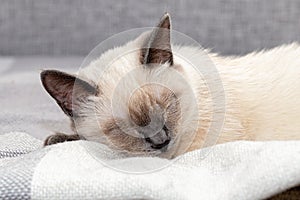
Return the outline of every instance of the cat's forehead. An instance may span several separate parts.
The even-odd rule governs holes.
[[[163,121],[166,112],[168,108],[170,108],[172,104],[177,104],[178,100],[174,92],[160,85],[152,84],[148,84],[136,90],[130,97],[128,103],[128,112],[131,119],[137,124],[142,126],[146,124],[150,121],[157,120],[159,122]]]

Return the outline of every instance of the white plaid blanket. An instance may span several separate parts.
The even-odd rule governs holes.
[[[15,132],[0,135],[0,199],[124,199],[239,199],[263,199],[300,184],[300,141],[278,142],[247,142],[243,141],[224,144],[188,153],[175,160],[168,160],[157,158],[134,157],[130,158],[117,154],[100,144],[86,141],[77,141],[55,145],[42,149],[42,142],[24,133]]]

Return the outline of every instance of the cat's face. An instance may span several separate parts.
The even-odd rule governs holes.
[[[134,91],[126,105],[128,112],[123,116],[110,116],[112,117],[100,121],[100,125],[104,134],[106,135],[111,144],[117,148],[131,152],[138,153],[159,153],[166,152],[174,142],[177,132],[177,128],[181,115],[180,102],[174,93],[168,89],[162,86],[154,84],[149,84],[141,87]]]
[[[193,119],[195,122],[197,117],[194,111],[198,109],[191,102],[191,89],[184,82],[184,76],[180,64],[174,62],[170,39],[170,18],[167,13],[153,32],[147,36],[142,36],[132,43],[138,47],[142,47],[137,51],[125,55],[113,64],[109,71],[102,77],[97,76],[100,67],[111,54],[125,51],[127,47],[120,48],[107,54],[101,59],[79,73],[79,78],[59,71],[49,70],[42,72],[41,76],[44,87],[56,101],[66,114],[70,116],[74,124],[76,132],[88,140],[104,143],[114,148],[132,153],[161,155],[165,157],[171,157],[178,153],[178,149],[183,143],[180,139],[185,130],[191,130]]]

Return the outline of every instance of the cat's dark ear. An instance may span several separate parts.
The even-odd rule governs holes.
[[[97,91],[96,87],[94,87],[85,81],[78,78],[72,75],[62,72],[54,70],[46,70],[41,73],[41,80],[44,87],[49,94],[55,99],[57,103],[66,114],[71,117],[76,117],[77,115],[76,111],[79,109],[79,105],[81,101],[86,101],[88,96],[92,95],[96,95]]]
[[[153,30],[145,44],[145,45],[141,52],[141,60],[142,64],[158,64],[169,63],[171,66],[173,63],[173,56],[171,48],[171,35],[170,31],[171,27],[171,21],[170,16],[167,12],[161,19],[161,20],[157,27]]]

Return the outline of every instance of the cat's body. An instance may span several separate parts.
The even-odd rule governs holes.
[[[218,57],[212,57],[222,78],[223,84],[228,101],[226,110],[238,117],[239,124],[233,129],[238,131],[238,127],[242,127],[243,138],[251,140],[277,140],[300,139],[300,55],[300,45],[296,44],[285,45],[264,51],[251,53],[245,56],[233,58],[233,57],[222,58]],[[225,123],[225,130],[227,126],[230,130],[230,125]],[[229,136],[230,140],[234,139]]]
[[[78,72],[79,84],[71,88],[69,84],[76,84],[72,78],[58,72],[46,72],[42,74],[44,86],[67,114],[71,116],[76,133],[88,140],[104,143],[114,148],[136,153],[159,152],[162,157],[173,157],[189,151],[203,147],[208,131],[217,136],[217,143],[221,143],[239,140],[295,140],[300,138],[300,46],[294,44],[256,53],[252,53],[241,57],[223,57],[195,47],[183,47],[172,45],[172,51],[169,33],[156,32],[150,35],[146,33],[135,40],[123,46],[111,50],[102,55],[88,66]],[[224,89],[225,103],[214,107],[211,91],[206,82],[216,83],[221,80]],[[209,76],[204,78],[197,75],[189,62],[201,66],[214,64],[221,78]],[[214,112],[222,112],[224,119],[223,128],[219,130],[212,126]],[[169,16],[165,15],[158,27],[170,29]],[[150,36],[149,48],[154,46],[163,49],[157,52],[153,47],[144,51],[142,47]],[[65,98],[72,90],[81,91],[71,97]],[[196,106],[192,102],[192,93],[196,98]],[[177,74],[181,74],[187,83],[185,84]],[[139,136],[126,135],[128,132],[137,134]],[[142,67],[153,63],[156,66]],[[190,135],[194,130],[196,135]],[[77,95],[81,100],[77,102]],[[74,100],[67,103],[70,99]]]
[[[213,56],[211,57],[215,64],[221,76],[226,98],[226,113],[224,127],[218,141],[220,143],[237,140],[293,140],[300,139],[300,49],[299,44],[291,44],[264,51],[251,53],[241,57],[223,57]]]

